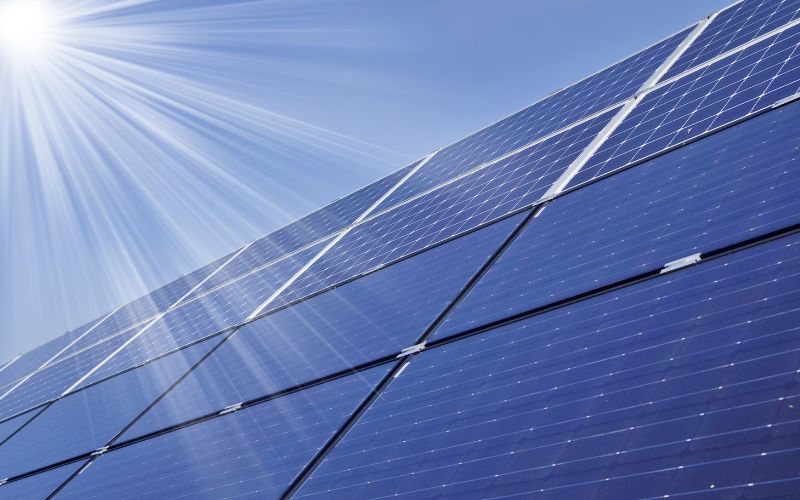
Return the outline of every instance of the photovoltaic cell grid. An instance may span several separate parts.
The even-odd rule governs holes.
[[[0,372],[0,387],[4,387],[17,381],[33,372],[49,361],[68,345],[84,331],[84,328],[88,328],[92,325],[88,325],[77,330],[61,336],[23,355],[1,371]],[[4,392],[0,392],[1,397]]]
[[[216,344],[212,341],[207,341],[129,372],[103,383],[69,395],[55,403],[0,447],[0,477],[11,477],[92,452],[106,445],[138,415]],[[113,401],[113,406],[107,403]]]
[[[296,497],[339,498],[496,498],[515,495],[536,498],[644,498],[733,487],[742,492],[752,482],[753,495],[796,493],[797,484],[767,485],[768,481],[797,479],[800,471],[800,386],[798,382],[800,305],[800,237],[794,236],[607,294],[419,354],[375,402],[303,486]]]
[[[128,439],[221,410],[229,406],[286,390],[387,356],[391,356],[416,343],[418,339],[484,264],[521,221],[518,217],[493,225],[367,276],[282,310],[245,326],[226,342],[142,418],[124,437]]]
[[[800,26],[796,26],[660,88],[646,96],[614,132],[571,182],[573,186],[648,156],[765,108],[800,91]]]
[[[98,458],[87,471],[70,482],[57,498],[107,498],[109,491],[122,498],[182,497],[187,498],[277,498],[361,402],[388,371],[388,367],[380,366],[375,368],[210,420],[110,452]]]
[[[419,339],[441,312],[457,302],[427,351],[413,357],[303,483],[297,496],[458,496],[623,497],[706,494],[763,497],[792,496],[799,485],[797,391],[800,345],[797,340],[800,236],[789,235],[665,275],[656,275],[665,260],[796,227],[797,104],[790,104],[551,201],[485,273],[476,274],[530,211],[472,230],[534,204],[618,110],[606,114],[502,159],[533,128],[532,122],[481,137],[459,167],[424,167],[407,181],[409,192],[433,191],[355,227],[311,268],[311,281],[268,305],[267,314],[228,338],[214,335],[243,320],[326,244],[274,263],[271,241],[291,246],[311,233],[299,226],[256,249],[226,276],[203,287],[204,295],[163,316],[88,378],[79,390],[59,399],[61,393],[114,352],[158,312],[189,283],[133,302],[100,333],[93,331],[51,365],[41,369],[0,400],[0,476],[25,473],[73,456],[75,463],[0,484],[0,498],[45,498],[83,465],[83,457],[102,444],[118,443],[65,486],[59,497],[279,497],[394,366],[393,354]],[[735,7],[739,14],[721,13],[695,43],[709,47],[686,55],[693,67],[720,52],[767,32],[792,13],[790,2],[747,1]],[[727,61],[724,76],[744,89],[758,79],[761,92],[791,87],[792,29],[770,39],[755,68],[745,60],[760,44],[678,79],[664,89],[686,82]],[[436,345],[448,336],[649,270],[657,277],[573,302],[480,334]],[[246,407],[128,444],[124,441],[241,402]],[[759,103],[742,115],[736,100],[750,104],[755,91],[725,101],[725,123],[764,108]],[[565,124],[582,116],[598,90],[585,88],[580,112],[562,102]],[[655,46],[632,58],[655,69]],[[480,279],[464,300],[457,299],[469,278]],[[279,311],[274,308],[325,289],[330,289]],[[53,354],[86,331],[67,334]],[[141,324],[116,336],[122,322]],[[193,369],[191,365],[218,345],[218,350]],[[133,425],[133,420],[152,402],[156,405]],[[658,89],[635,106],[630,120]],[[456,180],[479,163],[486,167]],[[319,280],[317,265],[331,272]],[[398,181],[412,168],[393,174]],[[568,96],[570,88],[548,99]]]
[[[87,385],[191,343],[219,333],[226,329],[240,324],[288,280],[325,245],[325,241],[284,259],[174,309],[145,329],[118,353],[86,379],[82,385]]]
[[[617,110],[612,110],[539,144],[381,215],[355,228],[314,265],[278,298],[278,303],[287,303],[424,248],[512,212],[538,200],[608,122]]]
[[[499,157],[569,125],[585,117],[621,102],[635,94],[645,82],[687,36],[691,29],[687,29],[655,45],[563,90],[452,145],[441,150],[406,183],[382,203],[381,207],[386,208],[466,172],[483,163]]]
[[[800,223],[800,169],[796,163],[800,152],[800,106],[799,102],[760,116],[695,143],[649,161],[556,199],[528,226],[452,313],[434,338],[481,326],[481,321],[497,320],[558,301],[650,271],[660,269],[667,263],[698,252],[707,252]]]
[[[190,298],[227,282],[243,274],[251,271],[327,236],[349,225],[406,176],[417,164],[412,164],[315,212],[256,241],[201,286],[187,298]]]
[[[800,17],[800,0],[761,0],[759,1],[747,1],[736,4],[719,13],[713,21],[689,47],[681,57],[675,62],[666,75],[669,78],[707,61],[786,24]]]

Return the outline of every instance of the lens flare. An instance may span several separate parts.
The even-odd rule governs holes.
[[[57,15],[53,8],[44,2],[33,0],[11,0],[0,4],[0,45],[5,56],[9,58],[29,62],[38,58],[45,56],[54,43],[57,30]]]

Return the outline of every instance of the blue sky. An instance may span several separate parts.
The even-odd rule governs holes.
[[[612,0],[594,1],[384,0],[274,1],[173,0],[143,1],[121,8],[118,1],[46,0],[60,29],[50,52],[22,71],[8,50],[0,55],[0,104],[11,110],[0,124],[0,199],[0,276],[0,331],[3,337],[0,359],[32,348],[367,183],[685,27],[730,2]]]

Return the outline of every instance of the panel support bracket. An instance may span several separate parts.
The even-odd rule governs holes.
[[[410,355],[415,354],[425,349],[427,343],[423,342],[406,348],[401,351],[396,357],[397,359],[409,356]]]
[[[240,402],[239,403],[233,404],[228,406],[219,412],[219,416],[235,412],[241,409],[244,403]]]
[[[109,446],[105,446],[95,450],[95,451],[91,453],[91,456],[94,457],[99,456],[104,454],[109,450]]]
[[[660,272],[660,274],[665,274],[697,263],[701,261],[701,253],[696,253],[680,259],[666,263]]]

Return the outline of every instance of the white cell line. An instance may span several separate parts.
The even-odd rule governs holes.
[[[705,30],[711,24],[718,14],[717,12],[699,22],[695,28],[673,52],[654,72],[644,83],[636,94],[630,98],[626,102],[618,112],[604,128],[564,172],[545,194],[543,198],[551,198],[562,191],[580,170],[599,149],[633,110],[647,92],[654,87],[691,45]]]
[[[290,278],[257,308],[249,315],[246,321],[252,320],[280,295],[284,290],[290,286],[316,262],[322,257],[354,228],[361,223],[384,201],[405,183],[410,178],[434,157],[438,151],[435,151],[426,157],[392,187],[377,200],[350,225],[344,229],[319,252]]]
[[[110,312],[85,332],[72,341],[71,342],[26,376],[22,378],[13,386],[7,391],[0,396],[0,401],[6,397],[16,389],[23,384],[37,373],[51,366],[51,363],[74,345],[81,339],[93,331],[121,308],[123,306],[120,306]]]
[[[14,358],[9,361],[4,365],[0,368],[0,372],[1,372],[13,364],[19,359],[22,357],[22,354],[17,354]]]
[[[63,397],[76,389],[90,376],[116,356],[120,352],[145,332],[168,313],[172,306],[155,317],[114,351],[80,378],[62,393],[60,397]],[[179,303],[219,272],[233,260],[253,244],[246,245],[234,254],[215,270],[207,276],[175,302],[173,306]]]

